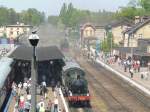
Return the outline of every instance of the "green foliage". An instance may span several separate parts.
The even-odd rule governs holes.
[[[3,7],[1,5],[0,10],[0,25],[16,24],[18,22],[22,22],[26,24],[38,25],[45,20],[45,16],[44,12],[40,12],[33,8],[31,8],[25,11],[20,12],[22,13],[17,13],[13,8],[7,9],[9,8]]]
[[[115,13],[105,11],[93,12],[86,10],[80,10],[73,7],[72,3],[71,2],[68,6],[64,3],[62,7],[60,12],[59,17],[63,24],[67,27],[72,27],[74,30],[74,28],[78,28],[81,23],[91,22],[96,23],[105,23],[113,19],[114,18],[113,15]]]
[[[109,49],[107,39],[103,39],[105,40],[101,43],[101,50],[105,52],[110,52],[110,47]]]
[[[113,37],[112,32],[108,32],[107,34],[107,38],[105,38],[102,42],[100,47],[102,51],[106,52],[110,52],[111,51],[111,47],[114,48],[118,46],[119,45],[114,44],[113,39]]]
[[[122,8],[120,13],[118,13],[119,18],[120,17],[124,17],[130,19],[135,19],[133,18],[137,15],[136,12],[136,8],[134,7],[126,7]]]
[[[59,17],[57,16],[48,16],[48,22],[52,24],[53,25],[57,25],[58,21],[59,21]]]
[[[22,11],[21,15],[20,13],[21,19],[20,17],[21,22],[24,22],[26,24],[38,25],[43,22],[44,22],[45,18],[45,16],[44,12],[40,12],[33,8],[30,8],[26,11]]]
[[[146,12],[150,13],[150,0],[139,0],[140,4],[141,5],[143,9],[145,9]]]
[[[6,32],[5,34],[4,32],[2,37],[4,38],[7,38]]]
[[[127,7],[122,7],[119,12],[117,12],[115,16],[117,17],[115,18],[125,18],[133,20],[135,16],[139,16],[150,15],[150,0],[130,0]]]

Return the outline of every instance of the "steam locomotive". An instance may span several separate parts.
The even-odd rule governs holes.
[[[67,96],[68,101],[70,105],[74,104],[78,104],[78,102],[80,102],[84,104],[89,104],[90,100],[90,95],[89,93],[87,80],[85,78],[85,73],[84,71],[75,60],[69,60],[71,61],[66,61],[66,65],[63,68],[62,79],[64,80],[62,80],[64,87],[65,91],[65,95]]]

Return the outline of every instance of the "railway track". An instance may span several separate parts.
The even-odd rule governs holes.
[[[92,102],[93,111],[96,112],[149,112],[150,110],[148,107],[147,107],[137,99],[134,95],[134,94],[128,92],[127,89],[128,88],[127,85],[126,85],[120,81],[118,81],[119,79],[110,72],[103,68],[99,65],[97,64],[93,64],[90,62],[85,61],[85,59],[80,58],[78,61],[83,68],[85,68],[87,75],[87,79],[89,84],[90,92],[91,92],[95,93],[93,95],[91,94],[93,98],[91,99],[91,103],[94,98],[97,104],[93,103]]]
[[[103,86],[101,82],[99,82],[96,78],[91,76],[92,75],[88,73],[87,76],[88,74],[87,78],[88,77],[87,79],[90,84],[91,82],[91,87],[94,89],[97,94],[99,94],[99,97],[103,98],[103,99],[108,106],[109,104],[109,110],[108,108],[109,112],[131,112],[131,111],[120,103],[107,89]],[[95,83],[93,83],[94,80]]]

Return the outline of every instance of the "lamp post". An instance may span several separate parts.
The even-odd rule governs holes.
[[[29,37],[29,41],[30,43],[33,47],[33,53],[31,67],[31,112],[36,112],[36,88],[37,78],[36,71],[37,73],[36,62],[36,52],[35,54],[36,50],[36,47],[39,41],[39,38],[37,34],[36,35],[36,31],[33,31],[31,35]]]

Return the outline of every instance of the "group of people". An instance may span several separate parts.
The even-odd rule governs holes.
[[[123,67],[124,68],[124,72],[128,72],[127,71],[131,74],[130,75],[132,79],[134,75],[134,73],[139,72],[140,72],[141,64],[140,60],[138,59],[132,59],[129,55],[129,57],[125,59],[121,59],[119,56],[115,55],[114,56],[110,56],[106,58],[107,57],[102,56],[101,58],[106,61],[107,64],[113,64],[118,63],[118,65]]]
[[[18,85],[14,82],[13,81],[12,88],[12,93],[14,97],[16,104],[15,102],[14,112],[30,112],[31,106],[31,78],[29,79],[24,81],[23,84],[21,81]],[[39,87],[40,87],[40,100],[41,101],[37,102],[37,112],[46,112],[46,109],[49,112],[50,112],[52,108],[51,108],[53,104],[53,106],[54,112],[58,112],[58,99],[56,93],[58,92],[56,88],[54,88],[55,97],[53,101],[53,103],[49,97],[49,100],[47,95],[48,91],[47,86],[45,81],[43,81]]]
[[[5,48],[1,48],[3,49],[0,49],[0,55],[1,57],[6,55],[10,50]]]
[[[124,60],[123,64],[124,68],[124,72],[127,72],[127,67],[129,70],[129,72],[132,79],[134,74],[134,73],[139,72],[140,72],[141,64],[140,65],[140,60],[133,60],[128,58],[127,60]]]
[[[15,103],[16,101],[15,105],[14,112],[29,112],[31,107],[31,90],[30,92],[31,84],[31,79],[30,79],[26,81],[25,80],[23,84],[21,81],[18,85],[14,82],[13,81],[12,88],[12,92],[15,99]]]

